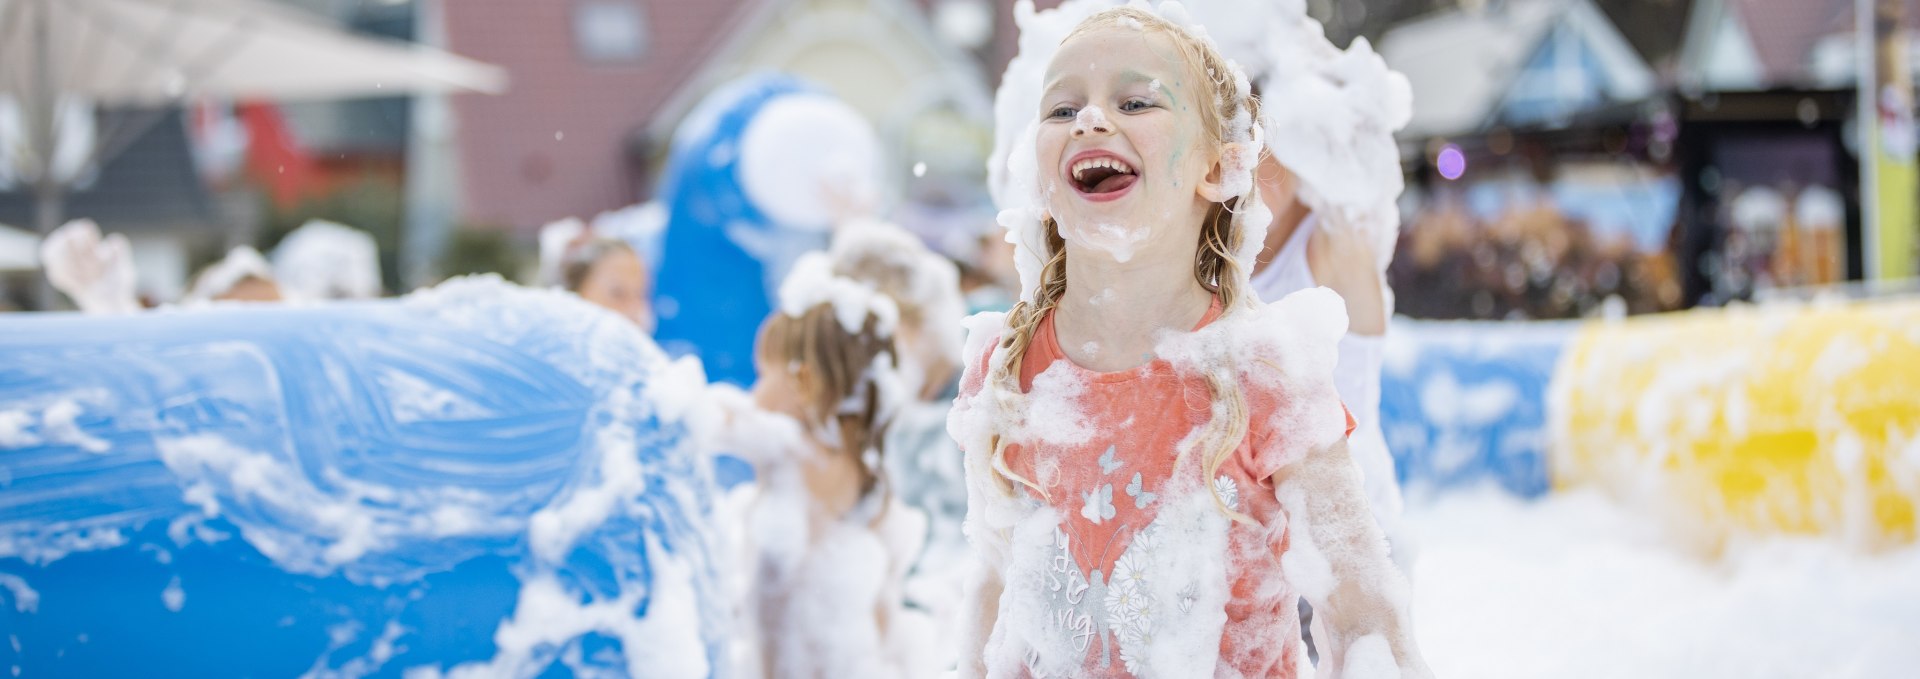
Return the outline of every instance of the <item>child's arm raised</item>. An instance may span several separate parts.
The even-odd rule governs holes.
[[[1277,496],[1287,514],[1292,545],[1282,560],[1283,570],[1315,610],[1313,635],[1319,652],[1321,675],[1332,679],[1390,677],[1427,678],[1432,676],[1414,640],[1410,611],[1408,583],[1390,561],[1387,541],[1371,515],[1357,470],[1342,439],[1309,452],[1304,459],[1283,468],[1272,476]]]
[[[1389,313],[1384,275],[1371,235],[1345,223],[1336,214],[1320,215],[1321,222],[1308,241],[1308,265],[1315,281],[1333,290],[1342,297],[1348,313],[1350,334],[1365,337],[1379,337],[1386,332]]]

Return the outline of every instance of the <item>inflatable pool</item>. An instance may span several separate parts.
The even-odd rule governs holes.
[[[1739,533],[1821,534],[1872,550],[1915,542],[1920,492],[1920,300],[1888,300],[1707,309],[1619,320],[1541,323],[1395,322],[1383,371],[1382,425],[1404,486],[1438,490],[1493,484],[1521,497],[1536,497],[1559,488],[1597,486],[1631,504],[1657,513],[1710,548]]]
[[[710,537],[712,470],[691,447],[677,391],[700,386],[626,322],[561,293],[528,290],[487,278],[457,280],[399,301],[296,307],[226,307],[117,316],[0,315],[0,617],[10,641],[0,655],[16,676],[553,676],[618,674],[655,677],[723,677],[725,613]]]

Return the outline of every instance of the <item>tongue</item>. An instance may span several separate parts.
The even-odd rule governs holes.
[[[1137,175],[1127,174],[1115,174],[1099,181],[1088,193],[1100,194],[1109,193],[1122,190],[1128,187],[1137,179]]]

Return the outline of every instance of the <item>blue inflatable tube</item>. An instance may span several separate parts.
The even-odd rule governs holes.
[[[492,279],[466,279],[398,301],[304,307],[232,307],[115,317],[0,314],[0,625],[11,642],[0,648],[0,664],[19,676],[428,676],[481,669],[490,676],[723,676],[726,614],[711,536],[712,469],[690,445],[685,423],[666,396],[681,387],[662,352],[624,321],[560,293],[526,290]]]
[[[1382,373],[1381,426],[1403,487],[1444,489],[1493,484],[1521,497],[1536,497],[1550,490],[1547,394],[1562,353],[1581,326],[1576,322],[1491,323],[1395,321],[1390,333]]]
[[[753,348],[759,326],[773,309],[770,291],[776,289],[777,266],[750,251],[749,245],[776,250],[824,249],[825,232],[804,232],[776,222],[751,201],[739,176],[743,139],[754,118],[771,102],[789,96],[822,96],[820,91],[788,76],[766,75],[744,79],[714,92],[690,114],[675,136],[660,194],[669,211],[654,299],[658,323],[654,338],[671,353],[699,355],[711,379],[746,387],[754,382]]]

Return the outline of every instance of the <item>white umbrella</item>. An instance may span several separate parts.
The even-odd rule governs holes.
[[[258,0],[0,0],[0,83],[31,87],[41,77],[51,78],[51,89],[61,96],[81,96],[102,104],[167,104],[192,94],[214,94],[236,98],[317,99],[433,91],[502,92],[506,79],[502,69],[415,44],[355,36],[293,9]]]
[[[44,234],[58,224],[69,171],[53,172],[62,118],[56,114],[67,101],[86,101],[106,105],[167,105],[198,95],[289,100],[462,91],[497,93],[504,90],[506,77],[502,69],[415,44],[354,36],[298,11],[259,0],[0,0],[0,94],[17,101],[25,131],[25,144],[13,154],[17,159],[14,175],[35,188],[37,230]],[[107,160],[142,129],[104,133],[79,171]]]

